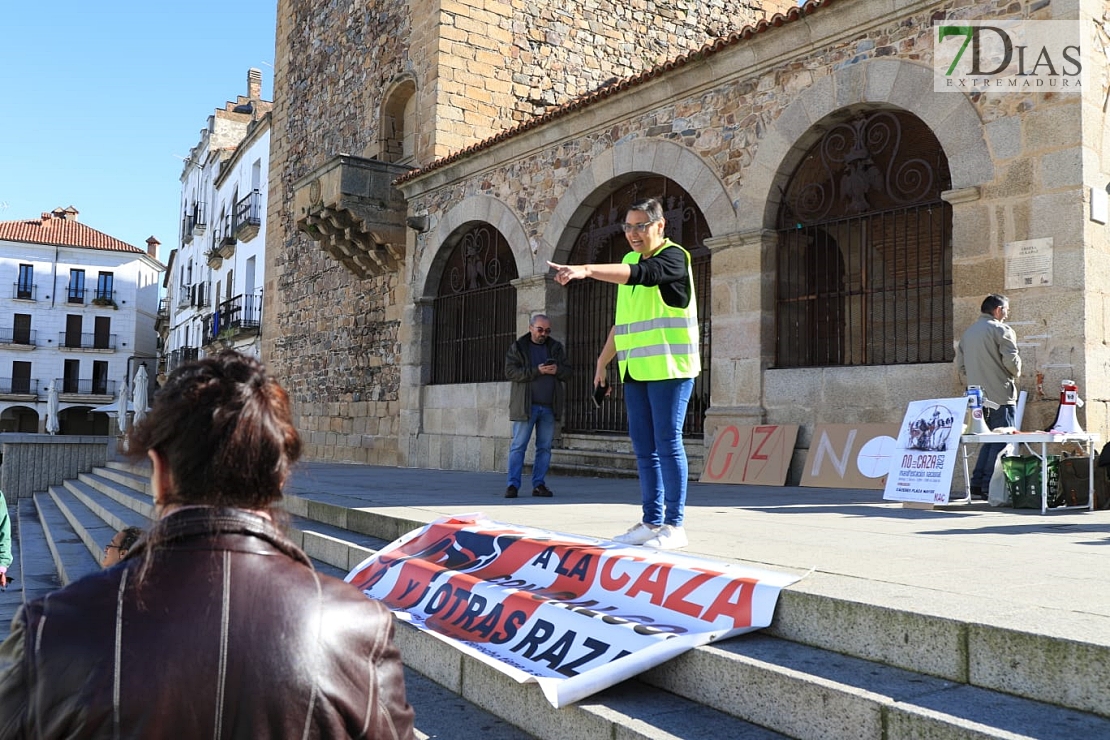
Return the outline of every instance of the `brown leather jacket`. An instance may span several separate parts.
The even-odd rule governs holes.
[[[393,619],[386,608],[345,583],[314,572],[307,557],[264,518],[240,510],[191,507],[162,518],[151,537],[155,554],[141,587],[135,585],[146,554],[146,541],[140,541],[120,564],[25,605],[13,620],[11,637],[0,647],[0,738],[362,738],[407,740],[413,738],[413,712],[406,700],[401,660],[393,641]]]

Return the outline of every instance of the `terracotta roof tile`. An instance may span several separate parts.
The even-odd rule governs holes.
[[[667,61],[635,76],[609,84],[574,99],[543,114],[433,162],[425,167],[408,172],[394,180],[394,184],[404,183],[504,141],[516,135],[564,116],[617,93],[640,85],[664,73],[672,71],[694,61],[700,61],[763,32],[794,22],[835,1],[833,0],[809,0],[803,5],[791,8],[785,14],[777,13],[770,19],[763,19],[738,31],[717,39],[701,48]]]
[[[0,240],[57,246],[84,248],[105,251],[130,252],[145,254],[145,250],[140,249],[101,232],[77,221],[64,218],[48,217],[46,218],[0,222]]]

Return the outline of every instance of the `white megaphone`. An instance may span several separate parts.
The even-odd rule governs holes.
[[[988,434],[992,431],[988,426],[985,420],[983,412],[983,394],[980,386],[972,385],[967,387],[967,395],[970,399],[969,403],[968,412],[971,417],[966,429],[966,434]]]
[[[1049,429],[1049,433],[1058,434],[1083,434],[1083,430],[1078,421],[1076,415],[1077,407],[1084,404],[1083,400],[1078,396],[1078,388],[1074,380],[1066,379],[1061,381],[1061,389],[1059,406],[1055,421]]]

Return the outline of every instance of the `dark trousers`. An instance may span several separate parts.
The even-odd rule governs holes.
[[[1006,445],[1002,443],[981,444],[978,458],[970,482],[971,486],[980,488],[984,493],[988,489],[998,455]],[[1014,426],[1016,407],[1012,403],[995,409],[984,408],[984,416],[988,428],[993,430],[998,428]]]

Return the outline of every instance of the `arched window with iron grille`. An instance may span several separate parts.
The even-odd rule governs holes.
[[[514,256],[504,236],[489,224],[479,223],[462,228],[453,247],[444,268],[433,307],[433,321],[432,384],[468,383],[504,381],[504,355],[511,342],[516,338],[516,291],[510,282],[518,277]]]
[[[776,368],[951,362],[953,355],[951,308],[952,267],[951,244],[951,207],[939,195],[952,187],[947,160],[937,139],[927,125],[911,113],[883,111],[860,114],[850,120],[834,124],[807,153],[788,181],[779,210],[776,276]]]
[[[630,250],[621,226],[631,204],[649,197],[656,197],[664,205],[665,235],[691,253],[700,332],[701,374],[696,378],[683,429],[684,435],[697,436],[703,434],[705,413],[709,406],[711,340],[710,329],[710,253],[704,242],[710,235],[705,219],[691,197],[678,185],[664,177],[644,177],[612,193],[590,215],[567,260],[568,264],[619,263]],[[592,389],[593,367],[615,318],[617,285],[594,280],[577,280],[567,286],[567,348],[570,365],[580,369],[568,386],[564,430],[570,432],[627,433],[628,429],[616,360],[611,363],[608,376],[613,383],[611,398],[598,410],[589,399]]]

